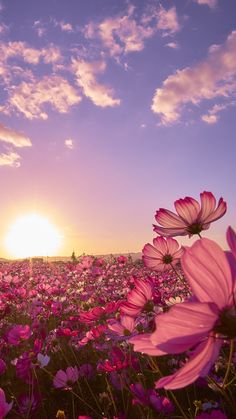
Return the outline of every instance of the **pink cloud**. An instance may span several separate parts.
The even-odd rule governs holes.
[[[232,31],[223,45],[213,45],[209,50],[208,57],[203,61],[191,67],[187,67],[181,70],[177,70],[175,74],[169,76],[163,83],[162,87],[156,90],[151,107],[154,113],[156,113],[160,116],[162,125],[167,125],[175,122],[179,120],[181,115],[181,111],[184,105],[191,104],[197,105],[204,100],[211,100],[219,97],[230,98],[236,89],[236,31]]]
[[[236,101],[234,99],[233,101],[226,103],[219,104],[215,104],[212,108],[209,109],[207,114],[202,115],[201,119],[205,122],[209,124],[213,124],[217,122],[219,119],[219,113],[224,110],[225,110],[229,107],[234,106],[236,105]]]
[[[104,72],[106,68],[106,65],[104,61],[90,63],[83,60],[72,59],[72,70],[75,75],[77,83],[81,88],[85,96],[92,100],[95,105],[102,107],[111,107],[116,106],[120,104],[120,99],[114,98],[114,94],[113,89],[105,85],[98,83],[95,76]]]
[[[1,61],[6,62],[10,58],[18,56],[22,58],[26,62],[30,64],[34,64],[34,65],[38,64],[41,58],[45,63],[51,63],[59,61],[61,58],[61,56],[59,48],[51,44],[47,48],[39,49],[32,48],[28,46],[25,42],[18,41],[16,42],[2,43],[0,48],[1,54]]]
[[[56,21],[54,18],[54,24],[55,26],[60,28],[62,30],[60,31],[67,32],[73,32],[73,28],[72,24],[71,24],[67,22],[67,23],[63,21]]]
[[[215,8],[217,6],[218,0],[194,0],[200,5],[206,5],[210,7],[211,8]]]
[[[3,124],[0,124],[0,141],[13,145],[20,148],[23,147],[28,147],[32,145],[31,140],[23,134],[4,126]]]
[[[67,148],[71,150],[74,149],[75,146],[74,143],[73,139],[69,138],[67,139],[66,139],[64,143]]]
[[[23,82],[12,90],[7,104],[5,108],[10,111],[15,108],[19,112],[24,114],[26,118],[31,119],[39,118],[40,119],[47,119],[48,115],[44,109],[44,104],[49,104],[60,113],[65,113],[69,111],[70,107],[77,104],[81,101],[81,97],[75,89],[63,78],[59,76],[53,75],[51,76],[45,76],[42,80],[38,81],[36,80],[28,82]]]
[[[20,157],[17,153],[13,152],[8,152],[10,153],[4,153],[0,154],[0,166],[18,167],[20,166]]]
[[[171,7],[168,11],[161,6],[157,7],[152,7],[146,10],[139,21],[135,17],[135,7],[130,5],[124,14],[109,18],[106,19],[99,23],[90,22],[86,27],[84,32],[86,37],[90,39],[95,38],[100,39],[102,43],[109,51],[111,56],[117,57],[122,54],[141,51],[145,45],[145,40],[152,37],[156,32],[158,30],[162,31],[163,35],[172,35],[178,31],[180,27],[175,7]]]
[[[166,36],[171,34],[172,35],[180,30],[180,25],[178,19],[177,13],[175,7],[173,7],[168,10],[164,9],[161,5],[157,15],[157,28],[163,31],[163,35]]]

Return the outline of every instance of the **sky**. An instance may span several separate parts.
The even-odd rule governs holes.
[[[174,211],[173,202],[188,195],[198,199],[203,190],[212,191],[217,200],[222,197],[227,201],[228,211],[222,219],[212,224],[210,229],[204,236],[212,238],[225,247],[225,232],[228,225],[236,227],[235,163],[236,149],[235,135],[236,127],[236,0],[179,0],[173,1],[111,0],[0,0],[0,185],[1,195],[0,218],[0,256],[7,256],[5,238],[10,227],[18,217],[31,213],[41,214],[59,229],[62,239],[59,255],[90,253],[94,254],[141,251],[143,246],[155,237],[152,227],[156,210],[162,207]]]

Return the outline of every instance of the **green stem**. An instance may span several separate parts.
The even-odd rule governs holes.
[[[223,380],[222,387],[225,388],[227,384],[227,381],[229,376],[232,360],[234,349],[234,339],[231,339],[230,342],[230,349],[228,363],[225,375]]]

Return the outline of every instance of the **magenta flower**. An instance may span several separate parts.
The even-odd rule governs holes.
[[[145,265],[149,268],[158,271],[163,271],[170,268],[171,266],[175,266],[178,262],[183,253],[183,249],[179,248],[179,244],[175,239],[171,238],[158,237],[153,240],[153,246],[149,243],[145,245],[142,251],[143,255],[142,259]]]
[[[175,389],[184,387],[192,383],[198,378],[206,375],[217,358],[223,341],[221,337],[231,339],[236,337],[236,316],[233,298],[234,286],[234,279],[232,279],[231,270],[225,254],[217,244],[208,239],[201,239],[194,243],[192,247],[186,249],[181,261],[185,276],[195,296],[194,300],[174,305],[169,311],[156,317],[156,329],[154,333],[134,337],[129,341],[134,344],[134,349],[152,355],[176,354],[193,349],[191,356],[184,366],[172,375],[160,379],[156,384],[156,388]]]
[[[200,194],[201,202],[201,207],[195,199],[191,197],[185,197],[184,199],[180,199],[174,202],[175,208],[178,215],[166,209],[161,208],[156,212],[155,219],[161,226],[154,225],[154,231],[158,234],[166,237],[182,235],[181,236],[187,235],[191,236],[209,228],[211,222],[215,221],[222,217],[225,213],[227,208],[226,202],[221,197],[216,208],[216,199],[212,193],[204,191],[204,192]]]
[[[15,325],[17,326],[13,326],[9,332],[7,338],[8,338],[8,342],[13,345],[17,345],[23,340],[28,340],[31,335],[31,331],[29,325]]]
[[[109,319],[107,320],[108,326],[108,328],[120,336],[125,336],[127,337],[132,334],[132,333],[135,329],[136,323],[134,318],[126,315],[121,315],[120,320],[120,321],[115,320],[117,319]]]
[[[61,370],[57,371],[57,372],[53,380],[53,384],[55,388],[68,388],[70,387],[78,380],[79,376],[78,368],[76,367],[67,367],[66,371]]]
[[[0,390],[0,418],[2,418],[7,415],[10,410],[11,410],[13,403],[14,402],[8,403],[6,401],[5,394],[3,389],[1,387]]]
[[[120,309],[122,313],[132,317],[132,316],[136,316],[140,314],[143,309],[149,309],[152,305],[150,303],[153,297],[153,286],[150,281],[146,281],[142,279],[134,279],[135,288],[130,291],[127,296],[127,301],[121,304]]]

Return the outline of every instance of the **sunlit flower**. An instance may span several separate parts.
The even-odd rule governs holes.
[[[180,199],[174,202],[177,215],[171,211],[161,208],[156,212],[155,219],[162,226],[154,225],[154,230],[156,233],[166,237],[182,235],[180,236],[189,235],[190,238],[192,235],[201,233],[201,231],[206,230],[210,227],[210,223],[219,219],[225,214],[227,207],[226,203],[221,197],[216,208],[216,199],[212,193],[204,191],[200,194],[201,206],[199,204],[193,197],[185,197],[184,199]]]
[[[152,309],[153,305],[152,301],[153,295],[153,286],[151,282],[140,278],[141,279],[135,279],[134,282],[135,287],[128,293],[127,297],[127,301],[121,304],[120,309],[122,313],[132,317],[132,316],[136,316],[141,313],[142,310],[145,309],[147,310]]]
[[[26,340],[30,338],[31,332],[29,325],[15,325],[17,326],[13,326],[9,332],[7,338],[8,338],[8,342],[13,345],[18,345],[22,340]]]
[[[179,248],[179,244],[175,239],[171,238],[158,237],[153,240],[153,245],[149,244],[149,243],[145,245],[142,251],[143,255],[142,259],[143,259],[145,265],[149,268],[158,271],[163,271],[170,268],[171,266],[175,266],[179,261],[181,256],[183,253],[183,249]]]
[[[194,300],[174,305],[167,313],[161,314],[156,317],[156,329],[154,333],[143,335],[139,341],[139,336],[133,338],[129,341],[135,344],[134,349],[152,355],[177,354],[194,348],[188,362],[174,374],[160,379],[156,384],[157,388],[175,389],[183,387],[206,375],[217,358],[223,341],[220,336],[231,339],[236,337],[236,316],[233,298],[234,281],[231,275],[231,270],[225,254],[217,244],[207,238],[196,241],[191,248],[187,248],[181,260],[183,269],[188,282],[195,296]]]

